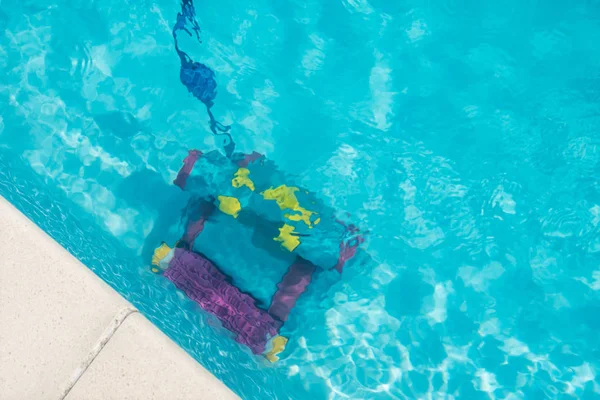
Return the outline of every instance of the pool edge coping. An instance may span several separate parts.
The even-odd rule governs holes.
[[[0,237],[7,237],[12,251],[6,260],[0,260],[0,264],[4,263],[7,269],[14,265],[20,268],[27,268],[21,261],[10,258],[25,253],[35,258],[38,253],[41,260],[49,251],[55,260],[60,262],[60,268],[68,268],[83,281],[102,293],[104,303],[108,301],[115,310],[110,311],[111,321],[106,325],[105,315],[89,315],[101,328],[101,334],[93,339],[93,345],[87,349],[87,354],[79,359],[66,381],[55,383],[59,386],[51,389],[60,393],[58,398],[62,400],[68,398],[69,394],[90,371],[90,367],[99,356],[103,355],[105,347],[110,344],[114,337],[120,334],[120,329],[130,316],[138,314],[148,323],[138,324],[137,329],[159,342],[161,354],[143,354],[143,350],[130,357],[140,367],[134,371],[138,374],[144,373],[151,378],[153,373],[157,379],[148,379],[158,385],[165,386],[162,371],[142,371],[146,365],[144,357],[155,358],[168,357],[170,362],[185,371],[192,380],[187,388],[180,382],[172,388],[182,388],[182,394],[192,386],[206,388],[205,394],[195,392],[194,399],[230,399],[239,398],[222,382],[206,369],[146,318],[129,302],[52,238],[4,197],[0,195],[0,221],[9,220],[9,224],[0,224]],[[27,301],[34,301],[36,297],[17,296],[11,308],[10,298],[0,314],[0,319],[15,317],[21,322],[18,306],[28,308]],[[28,340],[53,341],[47,330],[30,330],[27,325],[23,330],[28,332],[11,332],[26,335]],[[67,279],[53,286],[64,298],[56,301],[69,303],[71,288]],[[136,387],[136,398],[152,399],[155,388],[150,385],[141,385],[146,394],[140,393],[140,386]],[[17,240],[20,231],[27,232],[35,238],[35,248],[28,247],[26,242]],[[11,368],[11,359],[0,360],[0,372],[5,368]],[[0,323],[0,338],[12,340],[10,330],[7,338]],[[0,278],[7,278],[0,285],[0,289],[10,280],[5,272]],[[34,287],[34,279],[23,284],[31,286],[32,292],[39,288]],[[80,332],[64,332],[77,338]],[[173,393],[174,398],[188,398]],[[48,365],[49,373],[53,372],[53,365]],[[5,385],[0,378],[0,389]],[[101,398],[109,398],[105,392]],[[115,360],[114,365],[118,365],[120,360]],[[0,355],[6,349],[0,348]],[[61,323],[56,319],[55,324]],[[53,359],[49,353],[48,358]],[[126,394],[120,392],[119,396]],[[28,377],[35,379],[40,377]],[[144,356],[137,360],[140,355]]]

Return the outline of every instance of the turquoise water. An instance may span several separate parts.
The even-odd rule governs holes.
[[[291,340],[279,363],[272,365],[241,347],[166,280],[150,273],[142,248],[163,214],[180,212],[171,202],[170,185],[188,148],[220,149],[206,122],[206,109],[182,86],[171,31],[180,8],[179,1],[0,1],[0,192],[116,289],[205,366],[245,399],[362,399],[463,398],[474,399],[599,398],[600,357],[600,189],[595,178],[600,171],[600,2],[424,0],[414,1],[365,0],[213,2],[196,0],[202,44],[188,40],[186,49],[215,72],[219,92],[212,111],[228,126],[240,152],[261,151],[333,209],[350,213],[369,233],[358,258],[347,266],[342,277],[326,275],[316,280],[297,306],[285,328]]]

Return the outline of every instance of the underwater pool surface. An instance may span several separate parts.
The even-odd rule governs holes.
[[[49,0],[0,0],[0,193],[130,301],[183,348],[244,399],[600,399],[600,124],[600,1],[525,1],[255,0],[244,2],[194,0],[194,14],[186,14],[180,0]],[[320,268],[280,332],[290,340],[274,365],[240,344],[218,322],[150,267],[151,250],[166,239],[188,201],[173,183],[190,149],[226,154],[236,152],[263,154],[296,185],[315,195],[318,214],[324,208],[356,224],[366,240],[341,272]],[[214,257],[226,259],[235,283],[266,303],[285,270],[269,264],[224,231],[207,235]]]

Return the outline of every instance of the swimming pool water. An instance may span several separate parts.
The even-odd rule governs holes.
[[[212,111],[230,130],[239,151],[261,151],[332,208],[351,214],[369,234],[358,258],[347,266],[342,276],[322,274],[301,299],[284,328],[290,341],[278,364],[271,365],[238,344],[166,280],[151,273],[142,254],[148,236],[163,213],[178,213],[180,205],[169,204],[172,181],[188,149],[220,149],[208,126],[205,108],[182,86],[171,32],[180,8],[179,1],[4,0],[0,2],[0,192],[133,303],[159,327],[245,399],[528,398],[599,398],[600,350],[600,146],[600,2],[427,0],[195,1],[202,42],[186,41],[191,56],[214,70],[219,92]],[[252,277],[255,271],[243,270],[240,277]]]

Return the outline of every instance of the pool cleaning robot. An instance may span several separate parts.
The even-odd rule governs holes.
[[[190,194],[189,207],[185,214],[182,235],[173,248],[164,243],[157,248],[152,259],[153,272],[162,274],[206,311],[214,315],[226,329],[234,333],[236,341],[249,347],[254,354],[262,354],[272,362],[277,360],[277,354],[284,349],[287,339],[279,335],[279,331],[299,298],[306,290],[317,269],[335,269],[341,273],[346,262],[354,256],[363,238],[356,227],[335,219],[333,210],[327,208],[309,192],[284,183],[285,175],[276,169],[275,164],[256,152],[250,155],[234,154],[230,159],[215,151],[205,154],[193,149],[187,156],[174,184]],[[227,235],[228,253],[238,250],[242,253],[234,257],[234,263],[241,263],[240,257],[244,257],[250,268],[270,268],[260,263],[285,263],[289,266],[280,281],[268,307],[264,309],[257,306],[258,300],[235,286],[235,267],[222,264],[232,260],[217,250],[220,243],[218,239]],[[199,240],[199,235],[208,227],[210,231],[204,240]],[[264,250],[261,254],[252,255],[252,248]]]

